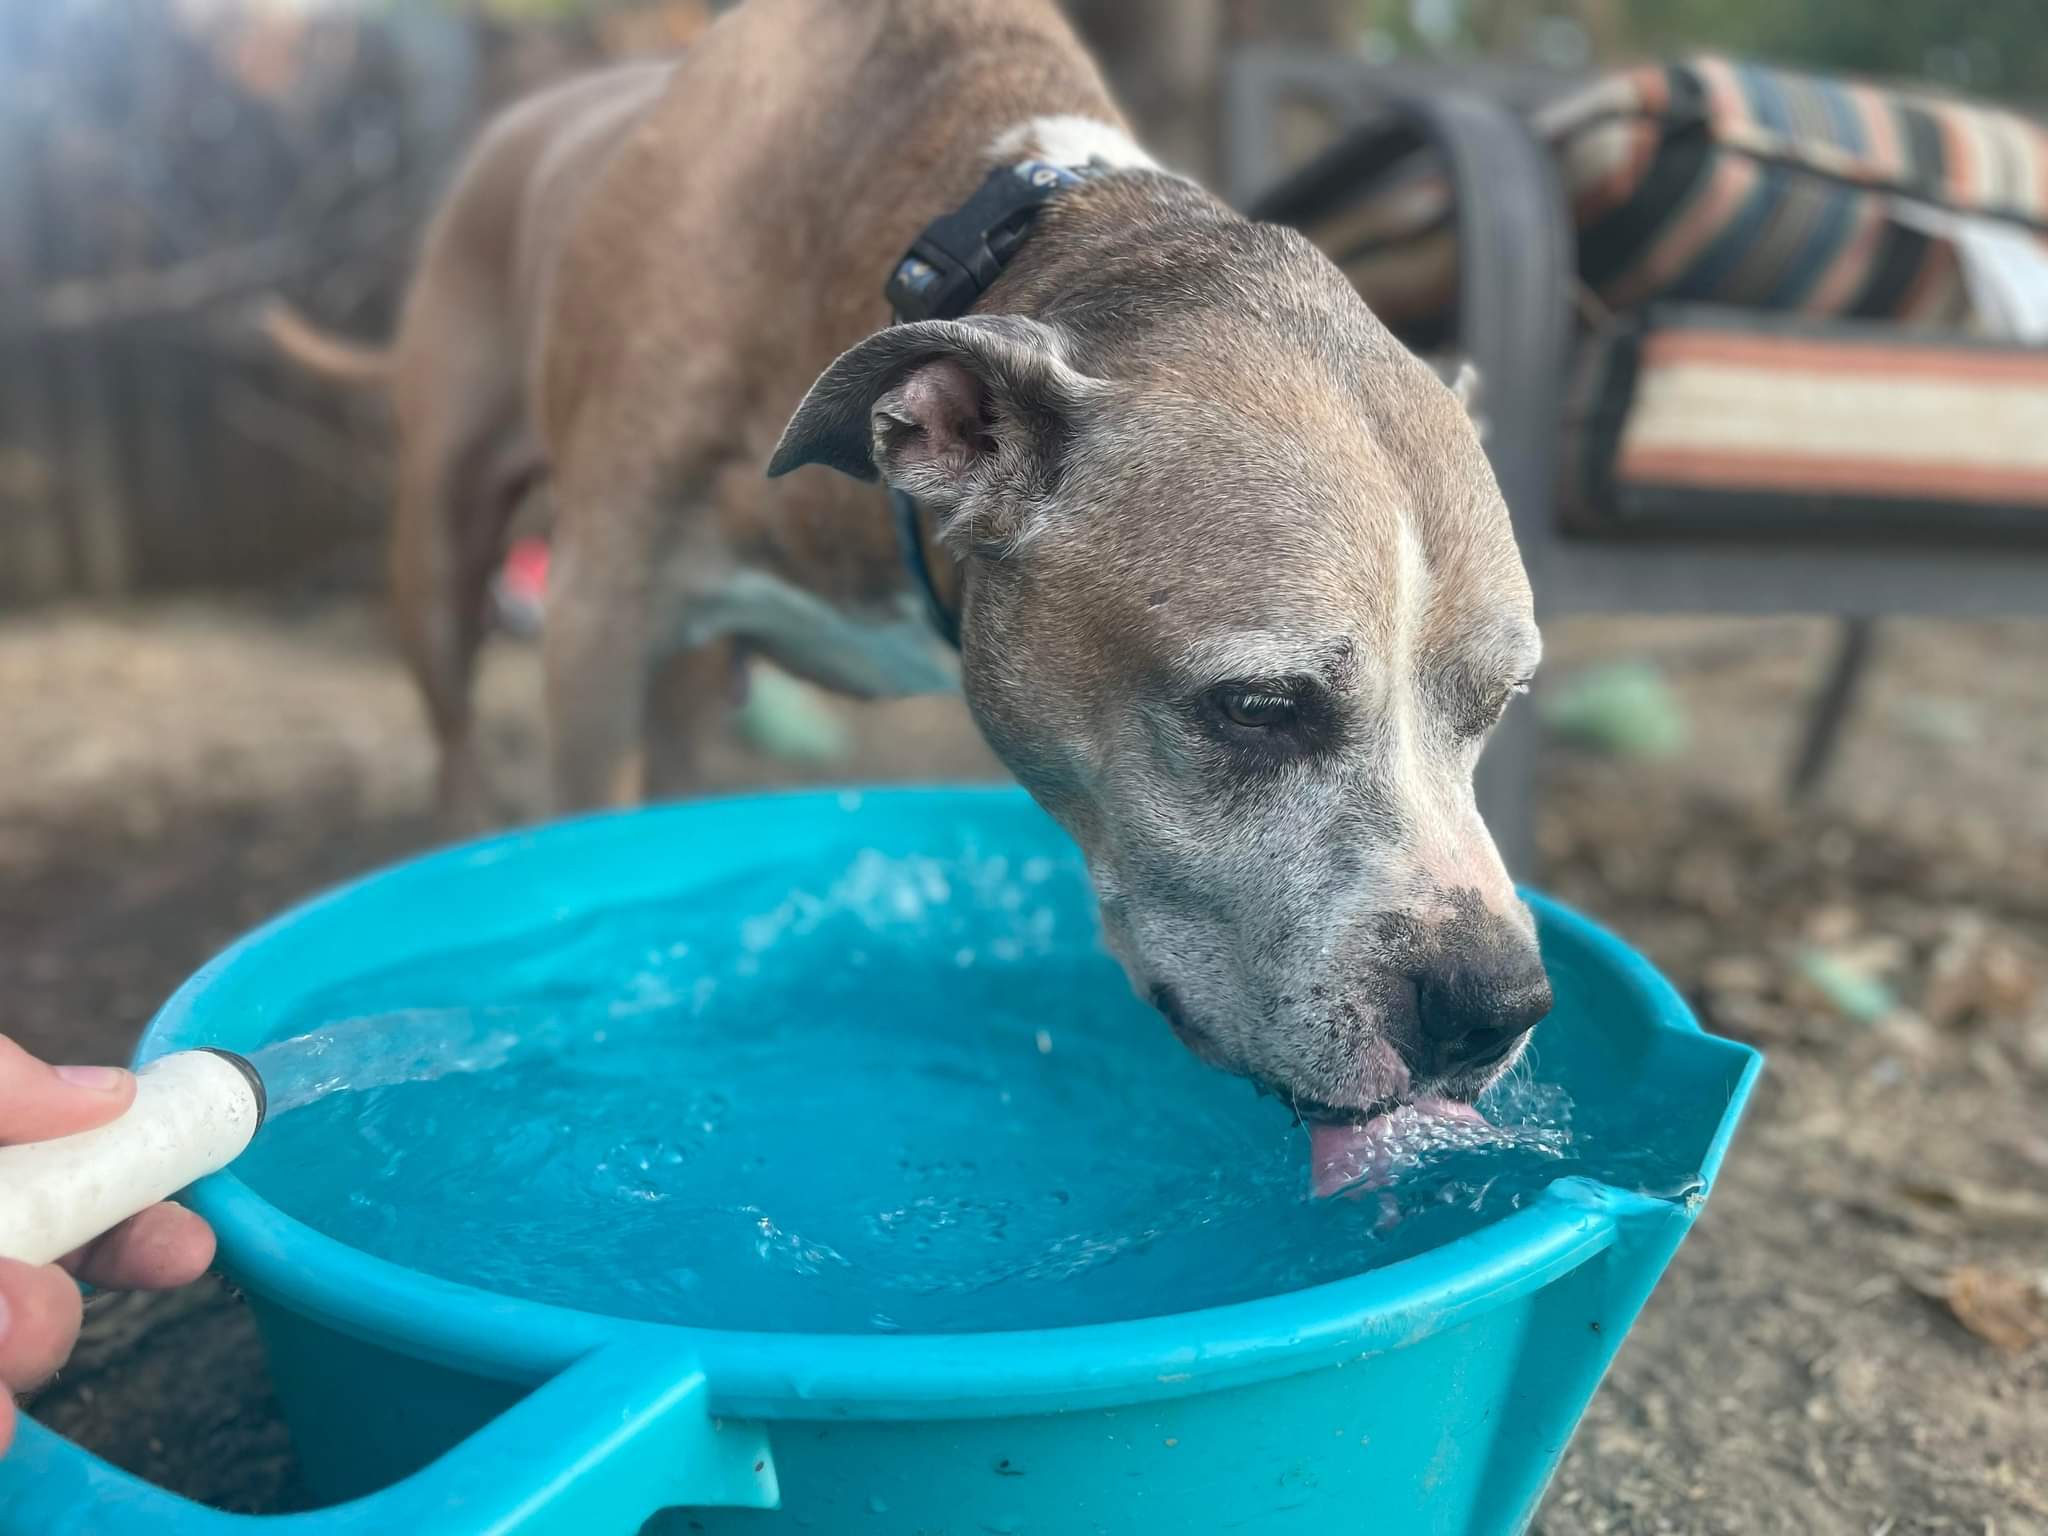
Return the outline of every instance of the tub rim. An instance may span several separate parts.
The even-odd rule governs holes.
[[[492,1380],[537,1384],[609,1342],[688,1339],[712,1386],[712,1411],[736,1416],[799,1419],[976,1417],[1121,1405],[1242,1385],[1401,1348],[1542,1286],[1596,1257],[1635,1224],[1671,1227],[1674,1244],[1699,1204],[1659,1201],[1577,1177],[1560,1178],[1531,1206],[1433,1250],[1344,1279],[1228,1305],[1066,1328],[941,1334],[772,1333],[652,1323],[509,1296],[410,1269],[329,1238],[272,1205],[228,1169],[196,1184],[185,1199],[214,1226],[227,1274],[262,1300],[362,1342]],[[794,817],[804,804],[986,812],[1030,802],[1021,789],[996,785],[781,790],[586,816],[454,846],[381,868],[292,907],[235,942],[183,984],[149,1022],[135,1053],[138,1063],[176,1049],[237,1042],[206,1026],[206,994],[291,929],[328,919],[371,886],[394,879],[431,880],[540,852],[553,857],[636,820],[704,817],[751,806]],[[1751,1048],[1703,1034],[1678,992],[1643,957],[1599,925],[1535,891],[1525,891],[1547,946],[1560,943],[1609,975],[1643,1029],[1676,1031],[1730,1056],[1730,1100],[1700,1158],[1700,1179],[1710,1189],[1762,1058]]]

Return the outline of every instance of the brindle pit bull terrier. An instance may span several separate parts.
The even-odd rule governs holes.
[[[554,790],[564,811],[675,790],[740,644],[830,688],[866,697],[959,687],[992,748],[1086,851],[1108,938],[1135,983],[1199,1057],[1272,1088],[1313,1123],[1360,1124],[1412,1100],[1465,1102],[1503,1073],[1551,1002],[1532,927],[1476,810],[1471,779],[1483,740],[1540,655],[1529,588],[1494,479],[1461,401],[1370,314],[1333,265],[1293,232],[1246,222],[1134,145],[1092,64],[1051,0],[748,0],[673,66],[636,65],[577,80],[514,108],[488,131],[439,215],[389,358],[281,327],[314,364],[388,378],[404,440],[393,572],[403,636],[444,755],[443,794],[458,815],[478,809],[469,695],[488,582],[520,491],[544,472],[559,520],[545,649]],[[914,237],[1001,167],[1027,160],[1086,171],[1043,205],[1024,244],[964,318],[893,325],[879,290]],[[918,549],[960,631],[957,660],[926,623],[877,479],[915,499]]]

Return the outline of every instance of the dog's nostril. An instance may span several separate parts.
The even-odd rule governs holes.
[[[1554,998],[1548,979],[1539,975],[1533,982],[1511,990],[1500,997],[1490,1033],[1514,1040],[1530,1031],[1552,1011]]]
[[[1418,1049],[1411,1065],[1432,1076],[1490,1067],[1550,1013],[1554,1001],[1551,987],[1539,967],[1507,974],[1483,969],[1454,967],[1445,971],[1416,978],[1416,1016]]]

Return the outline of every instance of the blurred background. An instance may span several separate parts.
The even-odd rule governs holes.
[[[1716,1030],[1763,1045],[1771,1065],[1713,1205],[1597,1400],[1544,1510],[1541,1531],[2048,1532],[2048,458],[2048,290],[2040,270],[2048,210],[2048,16],[2033,0],[1900,7],[1871,0],[1072,0],[1070,9],[1161,158],[1307,229],[1418,350],[1461,355],[1456,288],[1489,187],[1401,137],[1401,94],[1461,92],[1506,109],[1554,161],[1579,256],[1557,290],[1569,321],[1549,402],[1481,393],[1492,447],[1521,458],[1516,503],[1550,646],[1540,687],[1488,765],[1533,879],[1645,946]],[[723,8],[703,0],[0,0],[0,925],[0,1028],[54,1059],[120,1059],[165,993],[236,933],[318,887],[433,842],[431,751],[414,694],[386,639],[380,576],[392,437],[382,402],[300,374],[269,351],[254,316],[272,294],[352,337],[388,335],[421,224],[478,122],[524,90],[595,62],[682,49]],[[299,1495],[252,1329],[232,1294],[212,1282],[177,1296],[97,1301],[82,1352],[34,1411],[126,1467],[234,1509],[286,1509]],[[764,672],[708,761],[713,785],[999,775],[955,700],[847,707]],[[1845,425],[1810,377],[1761,426],[1685,372],[1689,335],[1741,326],[1765,393],[1828,348],[1879,347],[1866,373],[1901,378]],[[512,605],[483,677],[486,760],[515,812],[541,809],[537,654]],[[1871,484],[1803,478],[1757,446],[1788,409],[1816,412],[1791,447],[1845,431],[1877,452],[1903,433],[1935,444],[1910,497],[1880,454]],[[1725,224],[1675,233],[1692,184],[1741,172]],[[1871,82],[1860,97],[1696,58],[1702,53]],[[1820,248],[1835,228],[1870,232],[1839,283]],[[1722,467],[1694,474],[1655,457],[1661,431]],[[1928,394],[1960,371],[2004,381],[1987,394]],[[1906,146],[1878,166],[1871,112]]]

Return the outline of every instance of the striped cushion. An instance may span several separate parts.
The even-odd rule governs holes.
[[[2010,112],[1707,57],[1616,74],[1536,115],[1536,126],[1554,145],[1580,230],[1580,271],[1590,291],[1615,310],[1673,299],[1967,329],[1974,318],[1953,244],[1899,216],[1896,198],[1999,219],[2048,242],[2048,128]],[[1458,279],[1448,186],[1435,157],[1419,153],[1374,182],[1332,200],[1301,225],[1344,269],[1378,312],[1415,344],[1430,345],[1444,336]]]
[[[1567,412],[1566,523],[1583,533],[1888,534],[2048,537],[2048,351],[1868,324],[1771,319],[1737,310],[1658,308],[1586,348]]]

